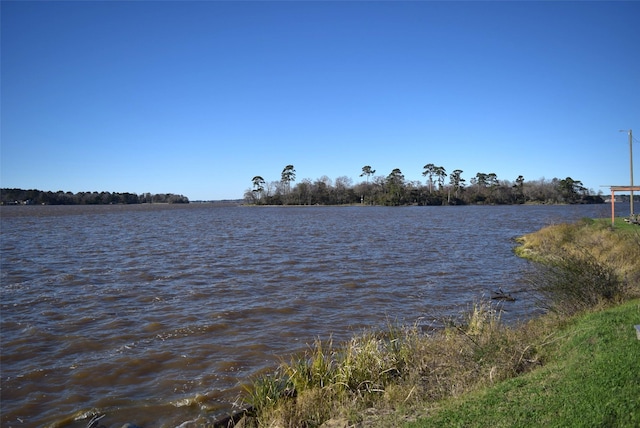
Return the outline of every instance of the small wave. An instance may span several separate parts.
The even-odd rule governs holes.
[[[207,403],[210,399],[209,395],[203,394],[197,394],[194,396],[181,399],[172,402],[170,403],[176,407],[189,407],[196,406],[204,410],[208,409]]]

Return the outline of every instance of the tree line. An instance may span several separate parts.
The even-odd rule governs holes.
[[[4,188],[0,190],[0,204],[5,205],[32,204],[43,205],[90,205],[113,204],[132,204],[155,203],[189,203],[189,199],[185,196],[168,193],[164,194],[157,194],[145,193],[140,195],[126,192],[122,193],[116,192],[80,192],[76,193],[60,191],[54,192],[50,191],[30,190]]]
[[[512,181],[500,179],[495,173],[478,172],[467,181],[463,176],[463,171],[459,169],[447,173],[445,168],[431,163],[424,165],[422,173],[426,182],[406,180],[401,170],[395,167],[388,175],[375,175],[376,171],[369,165],[363,166],[360,176],[365,178],[362,182],[354,184],[352,179],[344,175],[333,180],[326,176],[313,180],[306,178],[293,185],[296,179],[296,172],[293,165],[287,165],[282,171],[278,180],[268,182],[262,176],[256,175],[251,180],[253,186],[245,191],[244,197],[245,203],[259,205],[331,205],[356,204],[395,206],[404,205],[457,205],[480,204],[513,204],[536,203],[550,204],[565,203],[569,204],[604,203],[603,197],[584,187],[581,181],[569,177],[526,181],[521,174]]]

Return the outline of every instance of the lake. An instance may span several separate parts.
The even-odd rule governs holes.
[[[234,410],[241,387],[251,377],[271,369],[318,338],[342,341],[364,330],[384,328],[389,321],[435,328],[445,317],[458,316],[479,299],[502,287],[518,300],[504,304],[504,320],[515,323],[537,312],[526,292],[522,274],[528,263],[513,255],[514,238],[553,223],[570,222],[585,217],[610,217],[610,205],[552,206],[366,207],[252,207],[191,204],[187,205],[78,206],[1,206],[1,426],[6,427],[66,426],[86,427],[93,414],[105,414],[99,423],[109,428],[131,423],[144,427],[202,426]],[[628,205],[618,204],[616,214],[628,216]]]

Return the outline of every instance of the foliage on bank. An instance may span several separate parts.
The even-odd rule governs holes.
[[[533,287],[537,290],[540,305],[546,309],[569,315],[594,307],[601,303],[614,302],[622,297],[640,296],[640,227],[634,225],[624,226],[619,230],[612,230],[607,220],[584,219],[575,224],[561,224],[550,226],[539,231],[519,238],[520,245],[515,251],[519,256],[540,262],[530,280]]]
[[[32,190],[26,190],[14,188],[4,188],[0,190],[0,205],[89,205],[122,204],[163,203],[189,203],[189,199],[186,196],[169,193],[163,194],[157,194],[145,193],[140,195],[126,192],[122,193],[116,192],[80,192],[76,193],[60,191],[55,192],[30,189]]]
[[[525,399],[510,410],[510,403],[498,403],[496,392],[528,381],[531,395],[548,384],[547,376],[539,373],[550,373],[565,382],[561,393],[568,401],[579,383],[592,371],[602,367],[615,351],[600,345],[596,353],[588,344],[579,343],[577,355],[571,349],[570,338],[582,331],[581,316],[597,309],[608,308],[640,295],[640,234],[614,231],[598,222],[586,220],[574,225],[557,225],[525,237],[519,253],[543,262],[534,264],[541,270],[532,272],[529,281],[547,314],[517,326],[506,326],[500,319],[500,307],[490,302],[476,302],[461,319],[444,320],[444,328],[426,332],[415,326],[390,326],[385,332],[365,333],[340,346],[318,340],[306,353],[284,363],[271,375],[258,378],[248,386],[244,401],[252,409],[241,422],[245,426],[321,427],[372,426],[396,426],[410,419],[440,414],[433,424],[428,417],[415,426],[467,425],[467,409],[453,410],[454,414],[438,413],[450,403],[479,395],[493,397],[479,407],[496,406],[489,414],[503,415],[511,411],[522,417],[529,407]],[[627,378],[631,362],[629,345],[625,341],[626,354],[621,358],[622,370],[613,369],[615,378],[607,384],[606,374],[585,384],[593,390],[570,414],[563,414],[567,421],[579,420],[580,412],[602,394],[606,385],[622,392],[621,398],[612,398],[608,406],[595,407],[599,419],[631,423],[639,418],[638,414],[630,415],[626,400],[638,396],[639,382]],[[563,409],[549,410],[542,404],[536,411],[535,420],[548,421]],[[598,316],[594,314],[591,329],[601,328]],[[620,340],[622,326],[616,324],[616,340]],[[577,292],[585,283],[587,298]],[[502,420],[502,426],[511,426],[510,422]],[[553,369],[566,363],[561,370]],[[623,327],[632,331],[630,324]]]
[[[283,170],[279,180],[269,182],[261,176],[254,176],[251,180],[253,187],[245,192],[244,198],[247,203],[259,205],[282,205],[286,204],[301,205],[332,205],[357,204],[398,206],[399,205],[456,205],[475,204],[576,203],[603,203],[604,199],[583,186],[581,181],[568,177],[561,179],[527,181],[520,175],[513,181],[499,179],[495,173],[486,173],[478,172],[467,185],[462,170],[457,169],[448,174],[444,167],[427,163],[422,174],[426,179],[425,185],[419,181],[408,181],[400,169],[395,168],[388,175],[376,176],[376,171],[368,165],[363,167],[360,177],[365,177],[364,181],[354,185],[351,179],[345,176],[339,177],[332,181],[327,175],[315,180],[305,178],[295,185],[296,173],[293,165],[287,165]]]
[[[365,333],[344,344],[336,345],[331,342],[316,341],[305,354],[283,363],[273,375],[260,377],[247,387],[246,402],[254,410],[243,423],[260,426],[317,427],[335,417],[347,418],[349,424],[363,423],[367,409],[375,408],[378,413],[417,406],[426,401],[436,401],[468,392],[523,373],[540,364],[537,349],[529,345],[530,332],[526,331],[517,333],[500,322],[500,313],[497,307],[488,302],[478,302],[462,319],[448,321],[446,329],[425,334],[418,326],[404,327],[390,325],[386,331],[377,333]]]

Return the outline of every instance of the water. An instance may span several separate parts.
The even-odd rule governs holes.
[[[408,324],[435,325],[446,316],[458,314],[483,295],[501,287],[519,299],[505,305],[507,320],[524,319],[535,311],[524,292],[520,274],[526,262],[513,256],[514,238],[549,224],[589,217],[609,217],[610,206],[385,207],[227,207],[193,204],[184,205],[2,207],[1,216],[1,417],[2,427],[57,426],[86,427],[93,413],[105,413],[101,425],[118,428],[128,421],[144,427],[174,427],[188,421],[201,426],[233,410],[233,403],[247,379],[274,367],[283,358],[306,348],[316,337],[344,340],[365,329],[383,328],[389,319]],[[625,206],[619,205],[616,214],[624,215]]]

